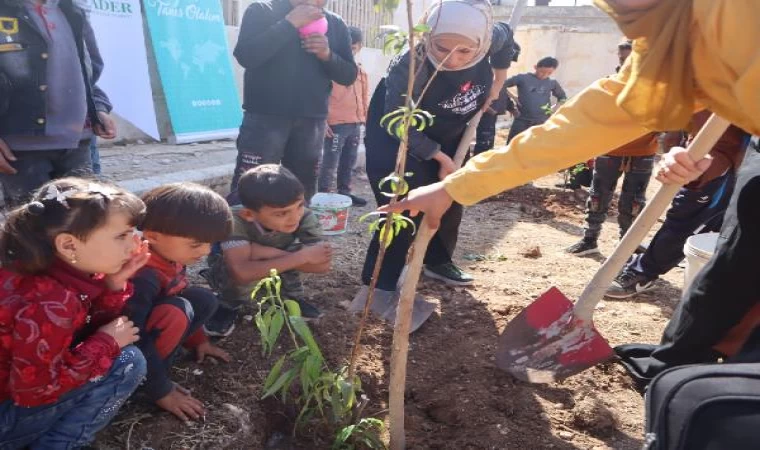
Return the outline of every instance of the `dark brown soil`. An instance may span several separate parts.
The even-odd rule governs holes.
[[[643,432],[643,401],[621,369],[613,364],[601,365],[565,381],[549,385],[531,385],[518,382],[495,367],[494,354],[500,330],[525,306],[551,286],[557,286],[570,298],[576,298],[603,259],[575,258],[562,251],[580,237],[583,223],[583,192],[563,191],[553,187],[562,177],[554,175],[467,209],[462,226],[456,260],[479,279],[473,288],[451,288],[429,281],[422,282],[421,293],[440,302],[438,312],[412,338],[409,358],[406,405],[407,449],[639,449]],[[275,400],[261,401],[261,385],[274,359],[263,359],[255,326],[242,317],[234,334],[218,343],[234,355],[234,361],[227,365],[184,361],[174,369],[175,378],[209,406],[205,423],[185,424],[151,407],[130,403],[102,436],[99,443],[105,448],[206,449],[329,449],[332,439],[322,427],[307,429],[291,440],[292,413]],[[369,236],[365,226],[352,222],[350,233],[331,239],[337,251],[333,274],[306,279],[315,303],[328,314],[311,328],[334,368],[347,362],[358,319],[344,309],[360,285],[359,274]],[[659,289],[631,301],[603,301],[594,319],[601,333],[614,345],[629,342],[656,342],[680,294],[681,271],[674,271],[662,281]],[[367,328],[358,371],[370,402],[366,412],[386,420],[392,326],[372,319]],[[612,217],[605,226],[600,246],[608,254],[617,240],[617,226]],[[353,219],[363,211],[352,211]],[[369,196],[366,184],[362,193]]]

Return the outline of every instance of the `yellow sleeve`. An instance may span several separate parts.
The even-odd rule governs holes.
[[[630,116],[616,105],[617,94],[623,89],[625,83],[613,77],[597,81],[567,102],[543,125],[534,127],[518,135],[507,147],[481,154],[471,159],[463,168],[446,178],[444,182],[445,189],[459,204],[470,205],[503,191],[519,186],[537,178],[550,174],[608,152],[648,133],[646,129],[634,122]]]

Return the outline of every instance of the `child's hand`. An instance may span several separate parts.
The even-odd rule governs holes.
[[[184,422],[201,419],[205,416],[205,411],[203,403],[191,396],[190,391],[175,383],[174,388],[167,395],[156,401],[156,404],[163,409],[173,414]]]
[[[231,356],[225,351],[219,347],[214,345],[211,342],[207,341],[202,343],[195,348],[196,355],[196,359],[198,363],[202,363],[207,356],[216,358],[221,360],[225,362],[231,362]]]
[[[127,282],[133,275],[147,263],[151,255],[149,251],[148,241],[143,240],[135,234],[134,238],[136,247],[128,261],[124,265],[120,271],[114,274],[108,275],[103,279],[109,290],[116,291],[120,291],[124,289]]]
[[[318,265],[330,263],[332,259],[332,248],[327,242],[321,242],[316,244],[307,246],[300,251],[308,264]]]
[[[127,319],[127,317],[122,316],[99,328],[99,331],[112,336],[119,346],[120,349],[139,340],[139,330],[132,321]]]

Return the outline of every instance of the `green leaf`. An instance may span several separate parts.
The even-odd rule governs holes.
[[[284,318],[282,313],[276,313],[272,318],[271,323],[268,334],[267,340],[270,347],[270,351],[274,348],[284,324]]]
[[[405,216],[401,215],[397,215],[397,217],[400,217],[407,225],[411,225],[412,227],[412,235],[416,234],[416,225],[413,220]]]
[[[332,446],[332,450],[341,450],[353,433],[356,428],[356,425],[350,425],[340,430],[340,431],[336,437],[336,439]]]
[[[425,33],[430,32],[432,28],[428,25],[424,23],[420,24],[419,24],[413,28],[413,32],[414,31],[418,33]]]
[[[356,398],[356,394],[353,385],[341,379],[339,383],[343,400],[344,405],[346,410],[350,410],[353,406]]]
[[[285,300],[284,303],[286,307],[289,316],[292,316],[301,317],[302,315],[301,311],[300,306],[296,301],[292,300]]]
[[[272,385],[279,377],[282,367],[285,361],[285,356],[281,356],[275,364],[265,380],[263,387],[265,391],[269,389]]]
[[[302,317],[292,317],[288,317],[290,322],[296,332],[306,344],[309,348],[312,353],[318,356],[323,359],[322,354],[308,326]]]
[[[273,384],[267,389],[266,389],[262,399],[267,398],[273,395],[284,386],[288,382],[288,378],[292,380],[292,377],[298,373],[292,368],[285,372],[281,374]]]
[[[306,346],[302,346],[291,352],[289,356],[291,360],[301,363],[306,360],[307,357],[310,353],[310,349]]]
[[[380,231],[380,236],[384,245],[386,249],[390,247],[394,238],[394,236],[392,232],[387,234],[386,228],[388,225],[387,221],[382,227]]]
[[[310,354],[307,358],[305,364],[307,368],[310,378],[315,379],[319,378],[320,372],[324,361],[321,357],[321,355],[314,354]]]
[[[359,222],[364,222],[368,218],[372,216],[378,216],[383,217],[388,213],[377,211],[373,211],[363,215],[359,218]]]

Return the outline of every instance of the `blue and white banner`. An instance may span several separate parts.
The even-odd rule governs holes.
[[[221,2],[217,0],[144,0],[148,26],[171,121],[175,142],[179,143],[235,137],[242,119],[242,109],[237,91],[227,42]]]

